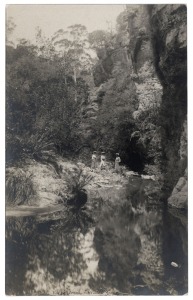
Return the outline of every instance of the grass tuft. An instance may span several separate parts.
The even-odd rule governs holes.
[[[10,168],[7,170],[6,177],[6,203],[10,205],[14,205],[29,204],[31,199],[36,195],[36,193],[32,179],[32,175],[31,174],[27,174],[25,171],[20,168]]]

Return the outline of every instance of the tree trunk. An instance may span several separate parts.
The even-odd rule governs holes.
[[[75,102],[77,102],[77,93],[76,88],[77,79],[76,75],[77,77],[76,73],[76,69],[74,67],[74,76],[75,90]]]
[[[76,74],[76,69],[74,68],[73,72],[74,70],[74,80],[75,86],[77,81]]]

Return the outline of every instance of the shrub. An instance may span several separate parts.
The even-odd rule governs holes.
[[[65,174],[65,180],[69,189],[73,193],[75,194],[82,190],[86,185],[90,183],[93,178],[93,176],[85,173],[84,174],[84,170],[81,168],[77,167],[72,170],[74,171],[67,170]]]
[[[28,133],[22,136],[18,136],[13,134],[8,133],[7,135],[6,142],[6,160],[7,164],[15,163],[17,161],[21,160],[25,158],[32,158],[36,159],[41,157],[49,151],[54,149],[54,145],[52,141],[51,143],[51,138],[48,133],[45,133],[37,132],[32,134]]]
[[[53,144],[50,140],[49,135],[45,133],[34,133],[36,134],[32,134],[29,138],[26,146],[27,146],[29,152],[33,157],[36,156],[41,156],[45,151],[52,150],[53,148]]]

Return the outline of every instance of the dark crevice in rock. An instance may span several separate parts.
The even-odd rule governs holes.
[[[153,5],[147,5],[147,11],[149,15],[150,25],[152,29],[150,32],[151,33],[150,38],[152,46],[153,54],[153,60],[156,72],[161,83],[163,87],[167,84],[166,83],[164,75],[162,72],[162,71],[159,66],[160,58],[160,49],[163,49],[164,46],[161,39],[159,39],[155,38],[155,33],[153,28],[154,24],[152,16],[152,13]]]

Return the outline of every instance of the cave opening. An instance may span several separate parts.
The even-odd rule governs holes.
[[[127,146],[121,154],[122,154],[122,160],[125,165],[130,169],[135,172],[137,172],[142,173],[147,162],[147,157],[145,149],[138,141],[138,140],[137,136],[136,138],[132,138],[127,145]]]

